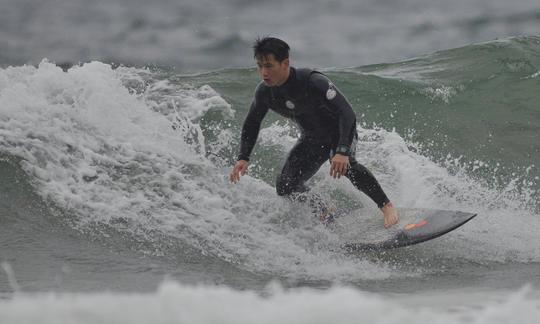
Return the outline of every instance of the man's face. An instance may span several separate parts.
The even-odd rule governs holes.
[[[289,59],[286,59],[279,63],[275,58],[273,54],[268,54],[270,55],[259,57],[257,58],[257,62],[258,70],[262,80],[269,86],[278,86],[283,84],[287,80],[289,73]]]

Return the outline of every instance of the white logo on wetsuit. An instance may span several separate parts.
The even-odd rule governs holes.
[[[337,94],[337,93],[334,87],[333,83],[329,82],[329,87],[326,93],[326,96],[328,100],[331,100],[335,98]]]
[[[286,107],[290,109],[294,109],[295,107],[294,103],[289,100],[288,99],[285,103]]]

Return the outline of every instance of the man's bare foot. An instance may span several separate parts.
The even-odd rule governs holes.
[[[381,208],[382,213],[383,211],[384,221],[384,228],[388,228],[398,223],[399,219],[398,215],[397,210],[391,202],[390,202]]]

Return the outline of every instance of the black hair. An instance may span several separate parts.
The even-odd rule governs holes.
[[[271,37],[265,37],[263,38],[257,38],[253,46],[254,54],[254,58],[261,58],[266,57],[270,54],[273,54],[275,58],[278,62],[281,62],[289,57],[289,52],[290,48],[288,44],[282,40],[277,38]]]

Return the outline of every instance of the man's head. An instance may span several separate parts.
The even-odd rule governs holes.
[[[261,39],[257,39],[253,46],[255,60],[256,58],[259,73],[267,86],[278,86],[284,84],[289,75],[289,47],[287,43],[277,38],[270,37],[266,37]]]

